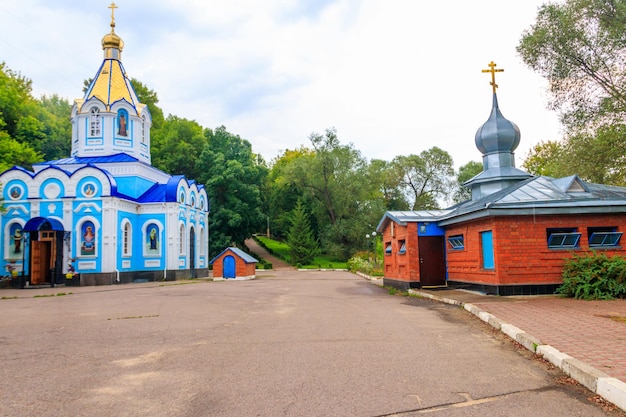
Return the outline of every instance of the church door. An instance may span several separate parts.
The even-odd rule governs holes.
[[[31,241],[31,264],[32,268],[31,275],[31,284],[36,285],[43,284],[50,281],[49,273],[49,269],[51,261],[51,241]]]
[[[193,227],[190,229],[189,244],[190,251],[189,255],[190,259],[189,262],[191,273],[191,278],[196,278],[195,263],[195,231]]]
[[[236,278],[236,272],[235,261],[234,257],[229,255],[229,256],[224,257],[223,264],[223,277],[226,278]]]
[[[420,283],[421,287],[442,286],[446,286],[446,273],[444,253],[445,248],[444,241],[444,236],[418,236]]]

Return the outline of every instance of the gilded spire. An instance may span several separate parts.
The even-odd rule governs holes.
[[[502,72],[505,70],[501,69],[494,69],[497,65],[492,61],[487,65],[491,68],[487,69],[483,69],[482,72],[483,73],[491,72],[492,82],[491,80],[490,84],[493,88],[493,93],[495,94],[498,87],[498,86],[495,81],[495,73],[498,72]]]
[[[109,7],[111,10],[111,21],[110,25],[112,29],[111,28],[112,33],[114,32],[115,22],[114,12],[118,7],[118,5],[117,7],[113,1]]]
[[[124,47],[124,43],[120,37],[115,33],[115,18],[114,13],[118,6],[117,7],[113,1],[109,7],[107,7],[111,9],[111,31],[103,37],[102,42],[102,46],[105,54],[105,58],[121,59],[121,53]]]

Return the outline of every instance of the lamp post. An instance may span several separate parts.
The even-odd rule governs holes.
[[[369,242],[370,236],[372,239],[372,245],[374,256],[374,264],[375,266],[377,262],[376,245],[376,235],[377,235],[375,231],[374,231],[370,234],[366,234],[366,239],[368,239],[368,259],[369,257]]]

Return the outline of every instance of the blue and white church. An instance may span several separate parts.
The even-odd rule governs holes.
[[[140,103],[122,64],[121,58],[124,42],[115,32],[114,4],[111,4],[111,31],[102,38],[104,58],[83,98],[75,100],[71,112],[71,154],[68,158],[35,164],[32,171],[16,166],[0,174],[4,212],[0,214],[1,269],[12,273],[22,285],[51,285],[80,282],[80,285],[101,285],[139,281],[168,280],[208,275],[208,226],[209,202],[205,187],[181,175],[171,175],[151,166],[150,143],[151,116],[147,106]]]

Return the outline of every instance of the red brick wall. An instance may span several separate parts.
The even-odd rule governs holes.
[[[256,269],[256,263],[247,263],[240,257],[234,253],[229,250],[222,254],[219,258],[215,259],[213,263],[213,277],[219,278],[223,276],[223,259],[227,256],[233,256],[235,260],[235,273],[236,277],[250,277],[255,275]]]
[[[452,226],[446,229],[446,237],[463,234],[465,248],[461,250],[451,250],[447,242],[448,280],[493,285],[534,284],[557,284],[562,282],[561,277],[562,266],[565,259],[571,258],[572,251],[548,249],[546,228],[577,228],[582,235],[579,244],[580,248],[573,252],[581,254],[589,250],[587,227],[600,227],[615,226],[620,231],[626,231],[626,215],[612,214],[593,215],[512,216],[485,219]],[[493,234],[493,241],[495,269],[491,271],[483,269],[481,264],[482,254],[480,232],[490,230]],[[617,254],[626,255],[626,249],[599,249],[609,256]],[[621,241],[621,245],[626,245],[626,241]]]
[[[386,248],[387,243],[391,242],[392,248],[392,255],[384,254],[384,277],[387,278],[400,281],[412,282],[419,281],[419,262],[417,223],[408,223],[407,226],[401,226],[394,222],[390,222],[383,231],[383,247]],[[399,254],[400,244],[401,240],[406,240],[406,254]],[[392,237],[392,223],[394,232]]]

